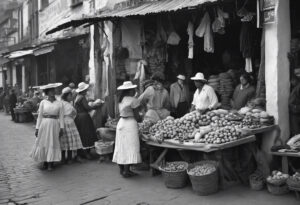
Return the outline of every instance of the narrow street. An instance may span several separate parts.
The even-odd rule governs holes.
[[[96,161],[90,161],[83,164],[75,164],[60,166],[52,172],[41,171],[36,163],[31,160],[28,156],[35,138],[33,124],[16,124],[10,121],[10,117],[0,113],[0,137],[1,141],[0,146],[0,204],[25,204],[50,204],[61,205],[82,204],[119,205],[159,205],[163,204],[168,205],[198,204],[205,205],[239,205],[243,204],[270,205],[294,205],[299,204],[294,195],[290,194],[285,196],[273,196],[268,194],[266,190],[261,192],[250,191],[248,188],[240,187],[229,188],[218,193],[207,197],[198,196],[193,193],[190,186],[184,189],[174,190],[165,188],[161,177],[151,177],[148,172],[141,172],[139,177],[129,179],[125,179],[119,176],[117,167],[111,163],[100,164]]]

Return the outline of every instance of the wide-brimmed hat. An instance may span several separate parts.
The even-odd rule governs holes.
[[[177,76],[177,78],[181,80],[185,80],[187,78],[185,76],[180,74],[180,75]]]
[[[73,90],[69,87],[65,87],[62,91],[62,95],[63,94],[71,93],[72,91]]]
[[[52,89],[52,88],[56,88],[62,85],[62,83],[51,83],[40,87],[41,90]]]
[[[120,86],[116,89],[118,90],[122,90],[133,89],[137,87],[138,86],[131,83],[133,82],[129,81],[126,81],[122,83],[124,84]]]
[[[204,74],[200,72],[198,73],[193,77],[192,76],[191,80],[198,81],[202,81],[206,82],[208,81],[204,78]]]
[[[77,93],[79,93],[88,89],[89,88],[89,84],[87,84],[83,82],[82,82],[78,84],[78,88],[76,90]]]

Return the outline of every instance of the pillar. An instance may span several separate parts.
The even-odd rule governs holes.
[[[13,65],[12,68],[12,86],[14,86],[17,82],[16,66],[17,65]]]
[[[26,90],[26,77],[25,66],[23,63],[22,68],[22,86],[21,84],[22,88],[22,89],[23,94]]]
[[[291,36],[290,19],[290,14],[289,1],[285,0],[276,0],[275,13],[275,23],[265,25],[265,72],[266,90],[267,108],[267,112],[275,117],[276,123],[280,126],[281,132],[281,139],[285,142],[289,137],[289,117],[288,102],[290,86],[289,73],[289,62],[286,54],[290,51],[290,40]],[[264,144],[266,151],[273,145],[275,136],[268,136],[264,138]]]

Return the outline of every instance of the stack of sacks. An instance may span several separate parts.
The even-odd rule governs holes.
[[[226,109],[230,109],[231,105],[230,104],[231,98],[234,91],[234,85],[233,81],[231,77],[228,73],[221,73],[220,75],[219,73],[220,83],[220,89],[221,101],[222,107]]]
[[[218,76],[216,75],[211,75],[208,80],[208,85],[209,85],[216,91],[214,92],[220,93],[220,80]]]

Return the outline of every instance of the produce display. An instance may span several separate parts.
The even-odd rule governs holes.
[[[261,125],[259,119],[256,118],[250,115],[248,115],[243,119],[242,123],[242,127],[250,129],[256,129],[260,127],[261,127]]]
[[[151,127],[156,123],[151,120],[144,120],[143,122],[139,123],[138,124],[139,129],[140,133],[149,133],[149,131],[150,127]]]
[[[163,166],[162,165],[161,169],[166,172],[178,172],[185,171],[187,168],[187,163],[183,162],[168,162]]]
[[[108,118],[107,122],[106,122],[105,126],[111,128],[116,128],[117,126],[117,122],[118,124],[119,119]]]
[[[267,178],[267,182],[272,183],[270,184],[278,185],[285,184],[287,179],[289,178],[289,175],[287,174],[283,174],[282,172],[278,171],[275,170],[274,172],[273,170],[271,176],[268,176]]]
[[[202,143],[215,144],[219,144],[226,143],[230,142],[235,141],[241,138],[241,132],[234,127],[230,126],[225,126],[227,127],[220,128],[208,133],[202,138],[200,138],[198,142]]]
[[[201,165],[198,165],[188,171],[189,176],[190,175],[197,176],[203,176],[208,175],[216,171],[216,167],[214,165],[210,164],[205,164]]]

